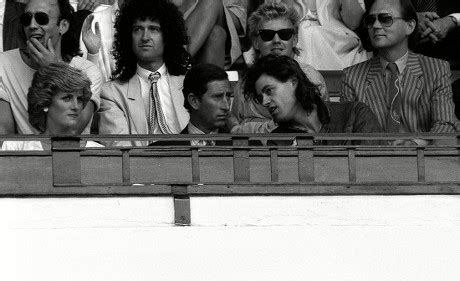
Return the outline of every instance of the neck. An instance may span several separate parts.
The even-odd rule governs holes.
[[[139,66],[152,72],[156,72],[164,63],[164,62],[162,59],[161,61],[149,62],[142,62],[138,61]]]
[[[199,129],[206,134],[208,134],[215,130],[215,128],[208,128],[202,125],[202,122],[200,122],[201,120],[192,114],[190,116],[190,123],[194,126]]]
[[[394,62],[396,61],[405,55],[408,51],[407,38],[403,43],[398,46],[392,47],[393,48],[383,49],[379,50],[379,56],[380,56],[384,59],[389,62]]]
[[[47,127],[44,133],[42,134],[47,135],[76,135],[78,134],[77,129],[71,128],[58,128],[51,126],[47,126]]]
[[[318,133],[321,129],[322,125],[319,119],[316,108],[309,114],[304,110],[303,109],[300,111],[298,111],[290,125],[293,127],[298,128],[309,133]]]

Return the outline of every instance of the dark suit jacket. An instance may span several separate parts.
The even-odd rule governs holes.
[[[382,131],[375,116],[370,109],[370,108],[361,102],[325,102],[329,110],[330,120],[329,124],[322,124],[323,126],[320,133],[377,133]],[[325,141],[317,144],[328,145],[346,145],[350,144],[355,145],[367,144],[367,145],[380,143],[377,141],[357,141],[335,140]],[[280,124],[279,127],[272,131],[272,133],[306,133],[303,131],[290,127],[289,124]],[[268,145],[290,145],[292,141],[269,141]]]
[[[409,52],[407,65],[402,78],[402,122],[408,132],[430,132],[445,133],[454,132],[454,110],[450,78],[451,74],[448,63],[444,61]],[[376,116],[381,127],[385,130],[388,111],[389,100],[386,89],[383,69],[378,56],[367,61],[357,64],[345,69],[342,81],[341,96],[341,101],[360,101],[368,105]]]

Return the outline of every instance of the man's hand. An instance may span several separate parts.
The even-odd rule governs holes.
[[[442,40],[446,37],[448,33],[456,27],[456,25],[449,16],[441,18],[426,23],[429,28],[421,35],[422,39],[427,37],[434,43],[435,43]]]
[[[421,39],[420,42],[423,43],[429,41],[430,41],[430,35],[433,40],[437,39],[429,25],[433,21],[440,18],[438,14],[433,12],[420,12],[422,13],[417,13],[418,23],[416,32],[418,33]],[[424,34],[426,35],[422,38],[423,33]]]
[[[34,62],[40,66],[44,66],[53,63],[61,61],[62,59],[57,56],[55,52],[54,48],[52,44],[51,38],[49,38],[47,44],[47,48],[40,43],[37,39],[33,38],[29,39],[31,40],[27,40],[27,47],[29,54]]]
[[[98,53],[101,46],[101,42],[102,42],[99,24],[97,21],[95,24],[95,33],[91,30],[92,23],[94,19],[94,15],[89,15],[85,20],[82,27],[82,39],[87,49],[89,54],[94,54]]]
[[[101,0],[79,0],[77,6],[77,10],[88,10],[92,12],[101,4]]]

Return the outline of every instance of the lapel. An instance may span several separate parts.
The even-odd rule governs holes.
[[[181,129],[186,127],[189,121],[189,115],[188,111],[184,108],[184,97],[182,92],[184,76],[176,76],[168,74],[168,79],[173,105],[175,109],[179,123]]]
[[[423,73],[421,65],[419,59],[419,55],[415,54],[416,53],[409,52],[408,60],[407,63],[406,70],[403,75],[403,93],[402,91],[403,98],[402,100],[404,104],[407,100],[412,104],[416,104],[416,102],[422,93],[421,89],[424,82]]]
[[[141,91],[139,79],[137,75],[134,75],[128,82],[126,90],[126,95],[128,99],[129,114],[131,118],[130,125],[134,127],[134,130],[132,130],[132,133],[143,134],[148,134],[148,128],[147,117],[145,113],[144,106],[144,102],[141,95]]]
[[[388,98],[386,92],[384,73],[378,56],[377,56],[369,60],[369,68],[368,73],[366,77],[366,81],[363,99],[364,103],[368,104],[372,110],[375,114],[378,120],[381,125],[385,124],[386,106],[388,103]]]

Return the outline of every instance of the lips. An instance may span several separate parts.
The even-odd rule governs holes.
[[[76,119],[79,117],[79,114],[68,114],[69,117]]]

